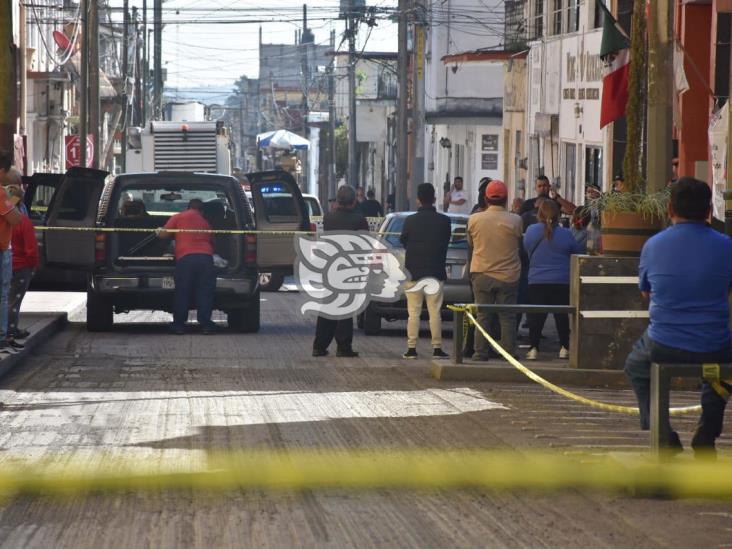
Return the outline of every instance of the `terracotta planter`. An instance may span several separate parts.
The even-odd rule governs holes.
[[[649,238],[664,228],[664,220],[653,217],[644,217],[640,214],[633,212],[603,212],[601,223],[602,247],[603,255],[612,256],[639,256],[643,245]]]

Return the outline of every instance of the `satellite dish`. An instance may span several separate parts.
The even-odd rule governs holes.
[[[53,36],[54,40],[59,48],[65,51],[68,51],[71,45],[71,43],[69,39],[66,35],[59,31],[53,31]]]

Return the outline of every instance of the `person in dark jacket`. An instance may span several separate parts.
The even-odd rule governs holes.
[[[326,356],[331,342],[335,338],[337,346],[337,357],[357,357],[358,353],[352,349],[353,331],[353,318],[337,320],[327,318],[322,316],[318,316],[312,355],[316,357]],[[336,194],[337,209],[333,212],[325,213],[323,220],[323,228],[324,232],[333,231],[369,231],[368,223],[365,217],[354,210],[356,206],[356,193],[353,187],[346,185],[339,188]]]
[[[358,208],[358,212],[367,217],[383,217],[383,209],[380,203],[375,198],[375,192],[373,189],[369,189],[366,194],[367,199],[359,204]]]
[[[442,339],[441,310],[443,299],[443,283],[446,278],[446,257],[451,235],[451,223],[448,216],[438,213],[434,205],[435,199],[435,189],[431,184],[425,183],[418,186],[417,197],[419,207],[416,213],[406,218],[400,239],[406,250],[405,266],[412,279],[405,285],[408,311],[408,322],[407,326],[408,348],[403,357],[411,359],[417,358],[416,346],[419,333],[420,319],[423,302],[427,302],[434,358],[448,358],[441,348]]]

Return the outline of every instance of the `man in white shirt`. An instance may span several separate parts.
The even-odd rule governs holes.
[[[471,208],[466,191],[463,190],[463,177],[457,176],[454,180],[453,188],[450,192],[448,198],[448,205],[447,212],[452,213],[458,213],[469,214]]]

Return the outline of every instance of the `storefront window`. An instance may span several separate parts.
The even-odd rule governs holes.
[[[602,175],[602,149],[599,147],[585,147],[585,185],[597,185],[599,188],[603,188]]]

